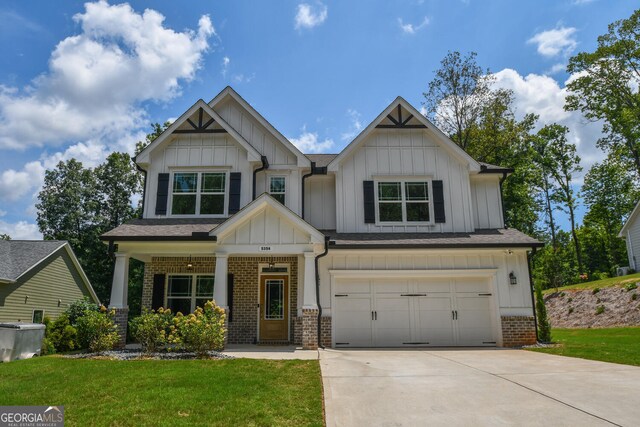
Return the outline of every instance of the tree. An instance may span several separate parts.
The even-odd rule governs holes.
[[[533,146],[534,155],[533,160],[536,167],[537,173],[536,185],[542,195],[545,215],[545,221],[548,226],[551,237],[552,246],[553,250],[557,249],[557,237],[556,224],[554,218],[554,214],[555,208],[552,203],[552,196],[556,189],[555,184],[551,177],[550,171],[556,167],[554,160],[550,155],[549,140],[538,133],[534,139]]]
[[[442,131],[446,133],[460,146],[466,150],[472,140],[471,134],[473,125],[477,123],[487,105],[491,103],[499,91],[492,90],[491,86],[494,80],[488,70],[483,70],[476,62],[476,53],[472,52],[463,57],[458,51],[450,52],[442,59],[440,67],[435,73],[435,77],[429,84],[428,91],[422,94],[425,98],[424,104],[428,115]]]
[[[636,10],[628,19],[616,21],[608,26],[608,32],[597,39],[598,48],[593,52],[581,52],[569,60],[567,71],[574,76],[567,85],[568,93],[565,109],[573,111],[580,111],[590,120],[604,120],[603,130],[607,136],[598,141],[598,145],[612,154],[618,155],[630,164],[640,178],[640,95],[638,82],[640,82],[640,10]]]
[[[538,338],[540,342],[547,343],[551,342],[551,327],[548,318],[544,299],[543,297],[542,288],[538,283],[535,287],[536,302],[535,307],[537,316],[538,328]]]
[[[144,141],[139,141],[136,143],[135,154],[137,155],[152,142],[166,130],[173,122],[167,121],[162,124],[156,123],[151,123],[152,131],[147,134]]]
[[[11,236],[7,234],[0,234],[0,240],[11,240]]]

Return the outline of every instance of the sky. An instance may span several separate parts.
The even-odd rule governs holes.
[[[188,3],[172,1],[90,2],[4,1],[0,4],[0,170],[0,231],[18,239],[40,238],[36,223],[35,203],[46,170],[74,156],[88,166],[99,165],[111,151],[133,151],[136,142],[150,131],[150,124],[178,117],[199,98],[208,101],[229,84],[304,152],[339,152],[399,94],[419,109],[429,82],[447,51],[476,52],[479,64],[495,74],[497,86],[513,90],[517,117],[533,112],[540,116],[539,125],[556,122],[569,126],[570,140],[576,144],[585,169],[605,156],[594,144],[601,134],[601,124],[587,122],[579,113],[563,111],[566,81],[572,77],[564,71],[568,58],[579,51],[593,51],[598,36],[606,32],[608,23],[631,16],[634,2],[623,0],[552,0],[520,1],[494,0],[276,1],[193,1]]]

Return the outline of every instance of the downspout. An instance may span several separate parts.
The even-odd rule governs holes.
[[[318,309],[317,328],[317,342],[318,348],[325,348],[321,343],[321,325],[322,307],[320,301],[320,278],[318,265],[319,259],[327,255],[329,249],[329,245],[330,237],[325,235],[324,247],[324,251],[320,254],[315,257],[316,293],[316,297]]]
[[[536,254],[537,248],[532,248],[530,257],[527,253],[527,264],[528,272],[530,287],[531,298],[533,313],[535,328],[536,338],[536,342],[539,342],[538,335],[538,328],[536,308],[535,304],[534,291],[534,284],[532,276],[531,262],[535,254]]]
[[[509,228],[506,222],[506,214],[504,206],[503,193],[502,189],[503,187],[503,183],[506,179],[508,175],[508,173],[507,172],[503,172],[502,178],[500,178],[499,183],[500,194],[501,202],[501,208],[503,216],[503,224],[505,229]]]
[[[142,219],[144,215],[145,204],[146,198],[146,193],[147,175],[147,171],[143,169],[136,163],[135,164],[135,159],[134,157],[134,162],[138,171],[143,173],[144,177],[143,183],[143,187],[142,204],[141,202],[142,209],[140,213],[140,218]]]
[[[261,158],[262,166],[258,168],[253,171],[253,181],[252,196],[252,200],[256,200],[256,179],[257,173],[265,170],[269,168],[269,164],[268,160],[266,156],[261,156]]]
[[[305,183],[306,179],[314,175],[327,175],[327,166],[321,167],[317,167],[315,162],[311,162],[311,168],[310,173],[306,174],[302,176],[302,183],[301,196],[302,200],[301,207],[301,217],[304,221],[305,217]]]

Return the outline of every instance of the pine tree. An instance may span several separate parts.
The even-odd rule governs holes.
[[[538,284],[535,285],[536,301],[536,310],[538,326],[538,337],[539,341],[544,342],[551,342],[551,328],[550,324],[548,320],[547,313],[542,291],[542,287]]]

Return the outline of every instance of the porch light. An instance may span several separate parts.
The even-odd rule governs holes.
[[[193,268],[192,259],[190,255],[189,260],[187,264],[187,269],[191,270]]]
[[[273,269],[275,267],[275,263],[273,262],[273,258],[271,258],[268,264],[269,269]]]
[[[517,278],[513,271],[509,273],[509,281],[511,285],[517,285]]]

